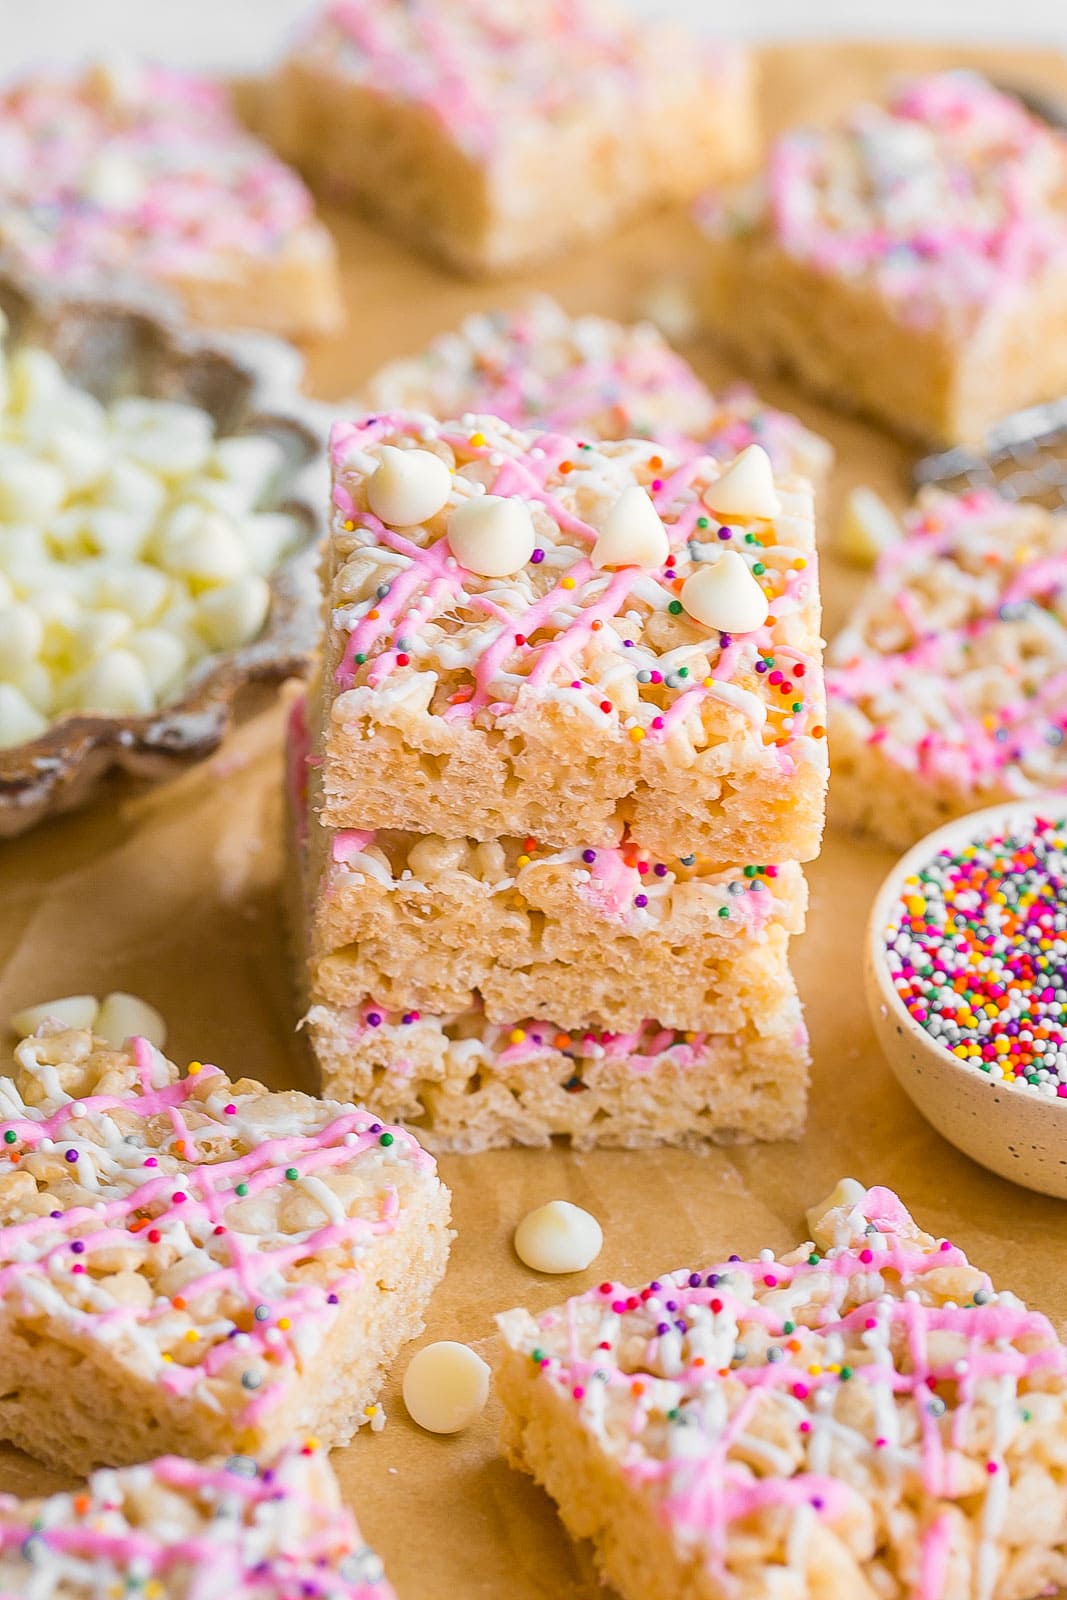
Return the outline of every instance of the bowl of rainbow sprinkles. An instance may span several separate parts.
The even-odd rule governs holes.
[[[903,856],[885,880],[874,903],[868,925],[864,983],[875,1032],[899,1082],[928,1121],[963,1152],[992,1171],[1039,1192],[1067,1198],[1067,797],[1049,794],[979,810],[931,832]]]

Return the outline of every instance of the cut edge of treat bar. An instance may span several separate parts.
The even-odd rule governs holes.
[[[586,709],[596,684],[578,682],[580,706],[558,683],[547,696],[534,686],[509,701],[506,719],[494,710],[491,723],[453,716],[440,669],[429,687],[426,673],[401,662],[387,690],[353,681],[365,664],[386,653],[375,644],[349,664],[353,623],[346,608],[354,602],[339,575],[349,562],[394,568],[382,559],[396,533],[383,545],[361,535],[343,505],[367,475],[347,466],[347,454],[401,438],[417,442],[453,429],[464,466],[497,434],[517,461],[538,438],[487,416],[441,425],[414,412],[383,419],[373,436],[350,426],[334,429],[334,491],[339,504],[325,558],[326,634],[319,700],[312,719],[324,824],[335,827],[401,828],[483,840],[527,834],[558,845],[582,836],[592,847],[617,843],[627,825],[636,843],[664,855],[681,838],[716,861],[811,859],[819,852],[824,814],[827,768],[818,581],[810,483],[795,477],[774,480],[783,509],[772,521],[783,538],[768,547],[802,552],[793,563],[809,569],[798,605],[773,623],[768,648],[797,653],[808,667],[801,698],[804,725],[779,727],[773,718],[789,707],[760,690],[761,711],[773,720],[754,728],[732,684],[716,682],[690,711],[701,723],[691,742],[682,725],[661,737],[656,705],[643,698],[633,716]],[[605,481],[626,484],[643,482],[653,441],[602,441]],[[724,464],[702,457],[701,473],[712,483],[723,474]],[[419,531],[423,550],[436,544],[434,519]],[[562,492],[566,477],[551,470],[547,478]],[[779,581],[790,579],[793,568],[780,567]],[[456,693],[467,693],[461,673]],[[678,646],[701,644],[681,637]]]
[[[811,1238],[784,1256],[671,1271],[641,1290],[610,1281],[536,1316],[522,1307],[497,1316],[502,1346],[495,1383],[505,1408],[504,1445],[510,1460],[547,1490],[572,1538],[591,1541],[601,1575],[628,1600],[671,1595],[694,1599],[866,1595],[909,1592],[933,1600],[981,1592],[996,1600],[1029,1600],[1067,1581],[1062,1525],[1067,1496],[1047,1449],[1058,1459],[1067,1402],[1067,1351],[1048,1320],[993,1284],[957,1247],[924,1233],[891,1190],[845,1181],[807,1215]],[[943,1488],[915,1483],[914,1450],[892,1398],[880,1409],[865,1405],[864,1354],[877,1375],[896,1326],[901,1334],[889,1370],[909,1376],[925,1415],[914,1423],[919,1439],[931,1439],[926,1471],[943,1474]],[[826,1319],[836,1343],[819,1339],[821,1288],[813,1301],[791,1294],[793,1280],[841,1258],[860,1282],[854,1297]],[[734,1370],[754,1371],[738,1334],[782,1351],[768,1384],[739,1387]],[[994,1375],[978,1398],[964,1375],[985,1351],[1012,1391],[1012,1414],[1003,1413]],[[848,1419],[826,1433],[812,1396],[822,1391],[840,1400]],[[979,1437],[967,1438],[956,1425],[959,1414],[980,1401]],[[989,1326],[973,1335],[954,1331],[972,1315]],[[731,1275],[739,1272],[751,1285],[735,1296]],[[1039,1499],[1045,1514],[1020,1524]]]
[[[374,1122],[373,1113],[327,1101],[321,1129],[316,1129],[314,1117],[321,1102],[298,1091],[269,1091],[248,1079],[235,1082],[195,1063],[197,1089],[231,1094],[239,1117],[258,1115],[267,1135],[256,1148],[269,1147],[278,1114],[287,1128],[296,1114],[312,1116],[310,1135],[295,1137],[297,1160],[313,1155],[315,1135],[326,1136],[339,1118],[356,1118],[363,1135],[377,1125],[383,1137],[370,1140],[367,1149],[386,1140],[401,1157],[390,1179],[381,1159],[365,1175],[354,1169],[355,1190],[346,1217],[351,1220],[363,1215],[363,1207],[377,1195],[393,1194],[397,1216],[380,1235],[353,1231],[350,1238],[365,1252],[369,1265],[364,1271],[344,1253],[343,1240],[325,1243],[318,1257],[337,1279],[337,1312],[322,1308],[327,1324],[320,1332],[313,1327],[302,1331],[293,1324],[301,1309],[300,1276],[287,1280],[283,1290],[260,1291],[269,1328],[280,1318],[276,1334],[282,1351],[288,1349],[282,1329],[294,1326],[293,1339],[300,1341],[298,1366],[284,1358],[276,1373],[269,1343],[244,1358],[258,1381],[234,1388],[234,1357],[209,1370],[212,1351],[226,1345],[218,1339],[218,1323],[230,1323],[235,1334],[241,1330],[241,1318],[252,1315],[242,1300],[249,1290],[235,1279],[232,1292],[240,1304],[197,1315],[195,1286],[200,1276],[227,1271],[223,1247],[197,1224],[192,1207],[189,1215],[147,1188],[160,1180],[150,1174],[144,1183],[125,1180],[111,1186],[113,1202],[134,1218],[134,1229],[107,1228],[107,1237],[99,1246],[87,1246],[85,1256],[70,1255],[71,1272],[84,1262],[92,1266],[94,1248],[120,1252],[123,1258],[117,1265],[118,1282],[101,1282],[99,1293],[108,1290],[101,1307],[94,1300],[85,1313],[70,1309],[79,1302],[64,1300],[50,1311],[33,1287],[40,1277],[37,1258],[25,1259],[25,1275],[18,1270],[24,1257],[13,1250],[11,1230],[23,1217],[20,1206],[0,1230],[0,1245],[11,1282],[0,1303],[0,1435],[59,1470],[85,1472],[101,1464],[120,1465],[159,1454],[161,1449],[195,1457],[238,1451],[271,1454],[295,1433],[318,1437],[328,1446],[345,1444],[362,1425],[380,1426],[384,1418],[376,1399],[390,1364],[404,1344],[422,1330],[424,1309],[445,1268],[452,1236],[449,1227],[450,1195],[412,1135]],[[46,1024],[15,1053],[26,1061],[58,1059],[57,1079],[70,1084],[72,1098],[44,1099],[52,1117],[67,1116],[61,1134],[75,1149],[78,1137],[89,1141],[83,1157],[92,1162],[92,1151],[100,1147],[92,1134],[113,1125],[113,1110],[127,1126],[131,1117],[147,1130],[127,1050],[115,1050],[84,1032]],[[171,1251],[168,1237],[179,1224],[196,1229],[200,1253],[213,1244],[218,1265],[183,1277],[184,1295],[177,1293],[168,1306],[157,1299],[143,1308],[140,1295],[128,1302],[122,1271],[141,1276],[138,1267],[142,1263],[157,1274],[168,1271],[168,1263],[144,1254],[143,1234],[149,1251]],[[17,1138],[1,1148],[20,1157],[12,1172],[32,1176],[44,1156],[46,1168],[59,1160],[39,1147],[29,1131],[40,1124],[41,1116],[19,1109],[24,1103],[13,1088],[4,1096],[4,1119]],[[219,1182],[227,1162],[187,1163],[177,1156],[173,1173],[169,1145],[175,1131],[157,1128],[141,1147],[152,1155],[159,1178],[171,1172],[169,1181],[195,1192],[199,1173],[213,1173]],[[140,1350],[134,1338],[124,1350],[120,1334],[103,1337],[91,1320],[92,1309],[107,1309],[114,1300],[115,1306],[133,1305],[131,1329],[159,1329],[146,1336],[148,1350]],[[135,1051],[143,1045],[144,1067],[152,1072],[152,1092],[168,1093],[193,1080],[180,1077],[170,1062],[144,1042],[130,1041]],[[185,1365],[160,1350],[181,1349],[183,1337],[199,1355],[199,1339],[211,1335],[212,1341],[197,1366],[198,1378],[181,1378]],[[62,1203],[62,1184],[54,1196],[64,1213],[55,1227],[76,1242],[87,1230]],[[78,1072],[84,1067],[91,1076],[86,1116],[70,1117],[65,1107],[82,1104]],[[211,1137],[229,1137],[219,1117],[196,1127],[209,1151]],[[249,1203],[235,1191],[230,1201],[209,1203],[224,1217],[232,1205]],[[254,1392],[265,1384],[264,1393],[275,1396],[261,1416]],[[191,1091],[175,1104],[201,1111],[204,1106]],[[244,1223],[233,1231],[242,1240],[265,1237]],[[67,1271],[66,1247],[57,1241],[57,1270]],[[325,1209],[321,1220],[306,1230],[308,1238],[328,1224]],[[141,1216],[158,1221],[155,1240]],[[252,1162],[251,1180],[269,1168]],[[284,1237],[298,1238],[302,1229],[285,1227]],[[168,1323],[173,1318],[190,1329],[184,1334]],[[325,1170],[356,1161],[356,1156],[329,1165]],[[30,1090],[39,1068],[31,1068],[27,1085]],[[144,1202],[133,1207],[132,1196],[144,1193]],[[163,1314],[168,1321],[166,1330],[154,1320]],[[284,1121],[287,1101],[296,1107]],[[274,1138],[290,1139],[290,1133],[273,1133]],[[23,1150],[18,1137],[20,1128],[27,1148]],[[258,1312],[250,1328],[260,1325]],[[94,1102],[106,1096],[101,1107]]]
[[[662,105],[635,106],[629,123],[592,113],[583,124],[571,118],[541,121],[542,156],[534,183],[530,182],[529,151],[503,137],[488,152],[467,149],[428,105],[384,92],[321,63],[306,46],[289,56],[278,71],[265,121],[274,146],[319,186],[358,204],[418,248],[468,277],[504,277],[614,230],[628,217],[666,202],[690,200],[708,185],[732,178],[751,167],[757,147],[753,57],[731,46],[732,69],[711,87],[698,76],[680,93],[676,74],[644,72],[644,89],[655,88],[660,102],[674,79],[673,117],[664,117]],[[555,172],[567,170],[570,184],[562,196]],[[521,187],[525,204],[515,207],[514,192]]]
[[[469,1153],[519,1144],[545,1148],[555,1138],[566,1138],[574,1149],[679,1146],[689,1148],[794,1139],[804,1130],[810,1063],[808,1037],[792,978],[787,971],[782,980],[790,995],[771,1017],[750,1021],[736,1032],[692,1034],[650,1023],[634,1033],[619,1035],[591,1029],[563,1030],[542,1021],[489,1026],[477,1011],[450,1018],[386,1011],[371,1004],[337,1006],[313,996],[302,1027],[325,1090],[362,1097],[402,1125],[410,1127],[427,1147],[439,1152]]]

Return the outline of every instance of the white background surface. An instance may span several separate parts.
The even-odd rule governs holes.
[[[5,76],[32,61],[83,56],[119,48],[152,54],[176,62],[238,69],[262,65],[278,53],[292,24],[311,9],[310,0],[0,0],[0,75]],[[696,25],[748,38],[794,38],[825,36],[906,37],[1055,44],[1067,50],[1067,0],[629,0],[649,18],[679,17]],[[534,15],[542,0],[525,0]]]

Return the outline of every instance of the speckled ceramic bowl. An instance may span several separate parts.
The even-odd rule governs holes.
[[[1039,815],[1067,814],[1067,795],[1052,794],[995,806],[956,820],[930,833],[903,856],[883,883],[873,905],[867,929],[865,975],[867,1001],[877,1037],[900,1084],[927,1120],[948,1140],[984,1167],[1025,1187],[1067,1199],[1067,1099],[1052,1099],[992,1078],[956,1059],[911,1017],[891,981],[883,934],[903,881],[944,848],[955,848],[1004,826],[1024,825]]]
[[[185,401],[208,411],[221,434],[268,435],[282,445],[286,457],[277,492],[262,509],[291,511],[305,527],[306,536],[271,576],[272,603],[264,629],[252,643],[231,652],[207,656],[192,669],[177,698],[147,716],[122,716],[76,712],[59,717],[39,738],[0,752],[0,837],[14,837],[50,815],[84,804],[110,769],[119,768],[144,778],[160,778],[216,750],[232,720],[240,689],[252,681],[279,680],[305,670],[317,632],[318,608],[315,556],[327,503],[325,452],[326,410],[299,395],[302,360],[289,346],[259,335],[199,335],[182,328],[149,300],[143,305],[43,298],[14,275],[0,271],[0,308],[8,319],[11,343],[28,342],[50,350],[72,381],[104,401],[126,394]]]

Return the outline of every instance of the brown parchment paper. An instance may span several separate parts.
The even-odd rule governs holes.
[[[459,1229],[448,1277],[432,1304],[426,1337],[460,1339],[491,1355],[494,1312],[524,1302],[540,1308],[605,1276],[640,1281],[672,1267],[790,1245],[804,1235],[803,1211],[845,1173],[896,1188],[928,1229],[948,1236],[1067,1331],[1067,1206],[1014,1187],[970,1163],[926,1126],[891,1078],[868,1027],[861,987],[861,943],[869,904],[891,856],[840,834],[831,825],[822,859],[811,868],[811,928],[793,949],[811,1030],[815,1065],[809,1130],[800,1144],[688,1153],[507,1152],[441,1161]],[[218,758],[167,786],[145,790],[118,783],[96,808],[0,847],[0,1020],[18,1006],[65,993],[125,988],[154,1002],[170,1020],[169,1050],[179,1061],[198,1057],[278,1086],[297,1081],[305,1069],[296,1040],[279,900],[281,863],[280,714],[270,702],[250,714]],[[571,1546],[542,1493],[507,1467],[497,1451],[499,1417],[495,1402],[468,1433],[444,1440],[418,1432],[403,1412],[397,1375],[384,1394],[390,1421],[380,1436],[365,1431],[334,1461],[348,1496],[404,1600],[590,1600],[599,1590],[587,1550]],[[450,280],[360,222],[332,215],[342,245],[350,320],[347,335],[312,351],[311,384],[324,397],[349,393],[385,358],[410,351],[472,309],[512,302],[532,286],[557,294],[569,308],[631,318],[663,276],[699,274],[699,238],[685,217],[654,218],[527,281],[494,288]],[[827,115],[901,70],[974,60],[1002,77],[1067,88],[1067,62],[1051,53],[980,53],[911,48],[820,46],[766,51],[763,82],[768,126]],[[821,507],[828,634],[837,628],[862,579],[836,562],[826,537],[845,489],[865,481],[899,504],[906,498],[908,456],[900,446],[864,425],[811,404],[788,386],[769,383],[764,392],[831,437],[840,455],[829,506]],[[592,1209],[604,1226],[605,1250],[588,1275],[540,1279],[519,1264],[509,1245],[514,1226],[529,1208],[558,1196]],[[12,1450],[0,1447],[0,1488],[25,1493],[59,1487],[61,1480]],[[713,383],[736,374],[708,347],[685,351]]]

